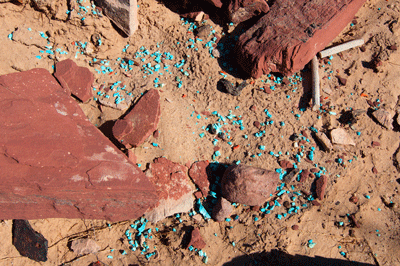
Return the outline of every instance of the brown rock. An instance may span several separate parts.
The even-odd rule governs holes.
[[[251,210],[253,211],[257,211],[256,212],[260,210],[260,206],[258,205],[254,206],[251,206]]]
[[[290,228],[292,228],[292,230],[299,230],[299,226],[298,225],[294,225]]]
[[[256,22],[257,23],[240,36],[236,46],[237,61],[245,71],[255,78],[259,78],[262,74],[266,74],[272,72],[280,72],[286,75],[290,75],[304,67],[314,56],[318,52],[325,48],[344,28],[353,18],[359,8],[364,4],[365,0],[342,0],[334,1],[304,0],[297,1],[285,0],[276,0],[270,8],[269,12]]]
[[[316,168],[311,168],[310,171],[311,173],[315,173],[320,171]]]
[[[354,141],[348,134],[345,129],[341,128],[336,128],[331,131],[331,139],[333,144],[344,145],[351,145],[355,146],[355,142]]]
[[[269,88],[264,88],[265,93],[270,94],[272,93],[272,90]]]
[[[378,171],[375,166],[374,168],[373,166],[372,171],[374,174],[378,174]]]
[[[313,206],[317,206],[318,207],[322,205],[316,200],[312,200],[311,202]]]
[[[279,163],[282,168],[285,169],[289,169],[293,168],[293,165],[290,161],[286,160],[281,160]]]
[[[160,117],[160,95],[158,91],[154,89],[151,89],[145,94],[141,98],[132,109],[124,118],[117,121],[113,127],[112,131],[115,138],[119,141],[126,146],[128,144],[134,147],[141,145],[157,128]]]
[[[326,188],[327,184],[327,180],[328,180],[326,176],[322,174],[320,178],[316,180],[316,193],[319,200],[323,200],[324,198]]]
[[[160,200],[157,205],[145,213],[145,217],[151,222],[155,223],[171,215],[178,213],[189,212],[193,205],[193,194],[194,189],[187,175],[187,168],[184,166],[173,162],[163,157],[155,159],[153,163],[150,164],[148,170],[145,171],[146,175],[155,186]]]
[[[258,121],[254,121],[253,124],[255,127],[259,129],[260,127],[260,122]]]
[[[224,221],[224,219],[230,216],[233,210],[233,208],[230,202],[225,199],[226,198],[220,197],[222,198],[219,198],[216,204],[213,209],[212,214],[212,218],[217,221],[219,222]]]
[[[54,75],[57,79],[66,92],[70,93],[79,99],[83,102],[87,101],[91,98],[92,94],[92,86],[94,79],[93,75],[88,68],[84,67],[78,67],[75,62],[70,59],[67,59],[56,63]]]
[[[309,170],[308,169],[304,169],[300,174],[300,181],[298,182],[305,182],[310,175],[311,174]]]
[[[395,112],[391,110],[378,109],[372,113],[373,117],[383,126],[388,129],[391,130],[393,129],[392,122],[393,124],[393,119]]]
[[[349,201],[355,204],[357,203],[359,199],[358,198],[358,197],[354,195],[350,197],[352,198],[349,199]]]
[[[50,73],[44,69],[34,69],[29,71],[0,76],[0,136],[0,168],[2,168],[0,190],[0,219],[30,219],[63,218],[98,219],[116,221],[139,218],[151,206],[155,205],[158,200],[154,187],[138,167],[130,162],[126,156],[119,150],[94,126],[90,123],[80,107],[64,90]]]
[[[88,254],[95,253],[99,251],[100,249],[100,247],[95,240],[87,238],[83,238],[85,239],[77,239],[73,240],[71,244],[71,248],[78,256]]]
[[[345,86],[347,83],[347,79],[342,77],[338,75],[336,77],[338,80],[340,85]]]
[[[191,235],[191,239],[188,245],[188,247],[192,246],[194,248],[198,250],[200,250],[206,247],[206,244],[202,237],[198,228],[194,228],[192,231]]]
[[[377,147],[382,145],[380,143],[376,141],[372,141],[371,145],[373,146],[371,147]]]
[[[189,175],[190,177],[193,181],[200,189],[203,195],[204,198],[208,195],[210,183],[209,184],[208,177],[207,168],[210,164],[206,161],[200,161],[193,164],[192,165],[189,171]]]
[[[240,164],[231,166],[225,171],[221,181],[221,189],[223,197],[224,197],[231,202],[235,202],[252,206],[261,205],[274,193],[280,180],[279,178],[279,174],[274,171],[272,171]]]

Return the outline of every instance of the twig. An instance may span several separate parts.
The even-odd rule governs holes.
[[[320,52],[320,57],[322,58],[347,50],[364,44],[364,40],[362,39],[358,39],[356,40],[350,41],[333,47],[326,49]]]
[[[319,80],[318,65],[318,61],[317,56],[314,56],[311,62],[312,72],[312,87],[313,105],[312,110],[315,111],[319,109],[320,105],[320,87]]]

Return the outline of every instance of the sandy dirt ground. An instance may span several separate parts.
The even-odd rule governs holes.
[[[76,3],[69,7],[66,1],[46,1],[53,4],[36,7],[0,2],[0,75],[41,67],[53,72],[56,61],[71,58],[80,66],[88,67],[95,75],[94,98],[80,105],[92,123],[109,136],[111,124],[125,112],[98,104],[105,87],[120,81],[136,102],[143,92],[155,87],[161,92],[161,118],[158,129],[160,133],[157,138],[152,136],[140,147],[133,149],[142,170],[155,158],[163,156],[175,162],[186,164],[201,160],[217,161],[223,164],[241,163],[273,170],[280,168],[278,161],[285,159],[295,162],[299,169],[316,169],[329,177],[326,194],[320,206],[313,206],[305,192],[314,192],[315,177],[303,183],[298,182],[279,198],[280,204],[267,214],[248,206],[236,205],[230,221],[218,222],[183,213],[146,226],[152,229],[147,241],[148,249],[132,251],[126,233],[129,228],[134,236],[135,230],[130,226],[135,220],[113,223],[97,220],[65,219],[47,219],[30,221],[33,228],[45,236],[49,245],[47,262],[36,262],[20,255],[12,244],[12,220],[5,220],[0,223],[0,265],[86,265],[98,261],[106,265],[200,265],[206,262],[210,265],[268,265],[267,257],[277,250],[294,256],[319,257],[378,265],[400,265],[399,176],[398,166],[400,126],[394,122],[394,129],[387,129],[372,118],[371,112],[375,109],[395,110],[398,102],[400,78],[399,28],[400,2],[368,0],[357,14],[353,22],[333,41],[332,45],[360,38],[366,40],[364,45],[320,61],[319,67],[324,111],[314,113],[309,106],[311,97],[310,66],[283,81],[279,75],[268,75],[256,80],[251,80],[240,96],[233,96],[220,90],[217,82],[224,77],[233,83],[243,81],[239,68],[229,60],[235,34],[234,25],[216,25],[211,19],[200,23],[205,27],[202,38],[196,40],[193,34],[194,23],[185,21],[156,0],[139,0],[139,29],[129,38],[121,35],[107,18],[94,13],[90,1],[82,1],[87,13]],[[326,153],[314,139],[313,129],[326,132],[338,127],[343,127],[355,143]],[[86,237],[96,240],[102,250],[94,254],[78,256],[70,249],[71,240]],[[188,231],[197,226],[207,245],[201,252],[187,249]],[[226,140],[214,141],[215,137],[206,130],[207,126],[219,122],[226,134]],[[211,56],[210,50],[217,35],[223,38],[218,47],[221,58]],[[349,124],[345,119],[350,110],[363,110],[355,123]],[[285,202],[301,207],[296,212],[283,216],[287,211]],[[159,64],[161,68],[152,74],[145,68],[149,62],[152,67]],[[312,162],[306,159],[313,146],[315,150]],[[101,39],[101,46],[92,45],[91,38]],[[295,156],[300,148],[304,152],[300,162]],[[158,53],[166,53],[161,62],[156,61]],[[357,203],[349,201],[352,196],[358,197]],[[344,86],[337,76],[347,79]],[[374,58],[379,58],[382,62],[376,66]],[[253,125],[256,121],[260,123],[259,129]],[[297,225],[299,230],[293,230],[292,225]],[[357,222],[349,218],[352,214]]]

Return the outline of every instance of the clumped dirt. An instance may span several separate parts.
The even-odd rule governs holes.
[[[277,251],[295,256],[318,257],[367,263],[373,265],[400,265],[399,246],[399,163],[399,126],[395,121],[393,130],[386,129],[375,120],[371,114],[377,108],[396,110],[399,94],[400,70],[399,35],[400,2],[369,0],[360,10],[354,19],[332,43],[334,45],[358,38],[365,39],[365,45],[341,53],[320,61],[322,112],[313,112],[309,106],[311,94],[310,70],[308,66],[291,77],[283,78],[278,75],[268,75],[256,80],[247,80],[248,84],[237,97],[225,92],[218,82],[223,76],[235,86],[243,83],[241,72],[229,57],[236,31],[232,25],[219,25],[210,20],[204,21],[202,31],[194,29],[194,23],[183,20],[159,2],[152,0],[139,0],[139,30],[129,38],[122,36],[106,17],[93,14],[91,4],[84,0],[81,5],[87,8],[87,15],[76,2],[68,5],[66,1],[37,1],[38,5],[18,4],[0,1],[0,75],[41,67],[53,72],[55,62],[71,57],[79,66],[87,67],[95,74],[94,97],[88,103],[79,103],[90,121],[112,140],[110,132],[113,122],[126,112],[99,104],[99,99],[109,86],[118,82],[125,87],[125,93],[132,93],[133,103],[147,90],[156,86],[161,93],[161,117],[158,137],[152,136],[141,146],[133,149],[139,167],[144,170],[153,159],[162,156],[182,165],[204,159],[222,164],[240,163],[272,170],[280,168],[279,162],[284,159],[296,164],[299,169],[314,172],[303,182],[294,181],[293,186],[284,187],[289,192],[274,198],[278,201],[268,215],[265,210],[236,204],[230,221],[219,222],[207,221],[192,213],[168,218],[155,224],[146,224],[152,230],[146,241],[148,249],[132,251],[125,230],[130,229],[134,238],[133,220],[110,224],[106,221],[70,219],[47,219],[31,221],[32,227],[47,238],[49,247],[47,263],[37,263],[21,256],[12,244],[11,230],[13,221],[5,220],[0,225],[0,265],[87,265],[98,260],[105,265],[198,265],[206,262],[211,265],[268,265],[266,258]],[[346,145],[327,153],[314,138],[315,129],[328,135],[331,129],[343,127],[354,141],[356,146]],[[69,247],[73,239],[84,237],[95,239],[102,249],[98,253],[77,257]],[[198,227],[207,246],[201,252],[187,249],[188,237],[193,227]],[[326,175],[328,179],[324,200],[315,201],[315,181],[319,173]],[[226,139],[217,137],[206,130],[210,124],[220,124]],[[211,57],[214,41],[222,36],[218,48],[221,58]],[[300,209],[287,215],[293,201]],[[349,117],[352,110],[358,110],[356,117]],[[148,67],[160,66],[150,74]],[[196,41],[193,31],[201,36]]]

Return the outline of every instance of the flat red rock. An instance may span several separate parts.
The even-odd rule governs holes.
[[[46,69],[34,69],[29,71],[0,76],[0,136],[0,166],[1,170],[0,195],[0,219],[28,219],[65,218],[100,219],[115,221],[139,218],[151,206],[155,205],[158,200],[154,186],[137,166],[131,163],[125,155],[120,151],[94,126],[90,123],[75,100],[70,97]]]
[[[173,162],[163,157],[155,158],[154,162],[150,164],[148,170],[145,171],[150,180],[156,186],[156,191],[160,200],[158,204],[145,213],[145,217],[150,221],[154,223],[174,214],[179,213],[189,212],[193,205],[193,195],[194,187],[191,183],[187,174],[188,170],[185,166]]]
[[[193,181],[200,189],[202,193],[203,197],[205,197],[208,195],[209,189],[210,184],[208,178],[207,168],[210,164],[206,161],[198,161],[200,162],[193,163],[189,171],[189,175],[190,177]]]
[[[74,61],[70,59],[66,59],[57,63],[55,67],[55,71],[54,75],[65,90],[84,102],[88,101],[92,96],[92,86],[94,79],[93,73],[91,73],[89,69],[85,67],[78,67]]]
[[[119,141],[126,146],[136,147],[142,144],[157,128],[160,118],[160,95],[158,90],[152,89],[145,94],[140,99],[132,109],[123,119],[117,120],[112,129],[114,137]]]
[[[272,72],[280,72],[286,75],[290,75],[302,69],[317,53],[323,49],[351,22],[359,8],[364,4],[365,0],[333,0],[329,1],[311,0],[276,0],[270,7],[269,11],[250,28],[241,35],[236,45],[236,50],[237,60],[243,69],[253,78],[259,78],[262,74],[266,74]]]

